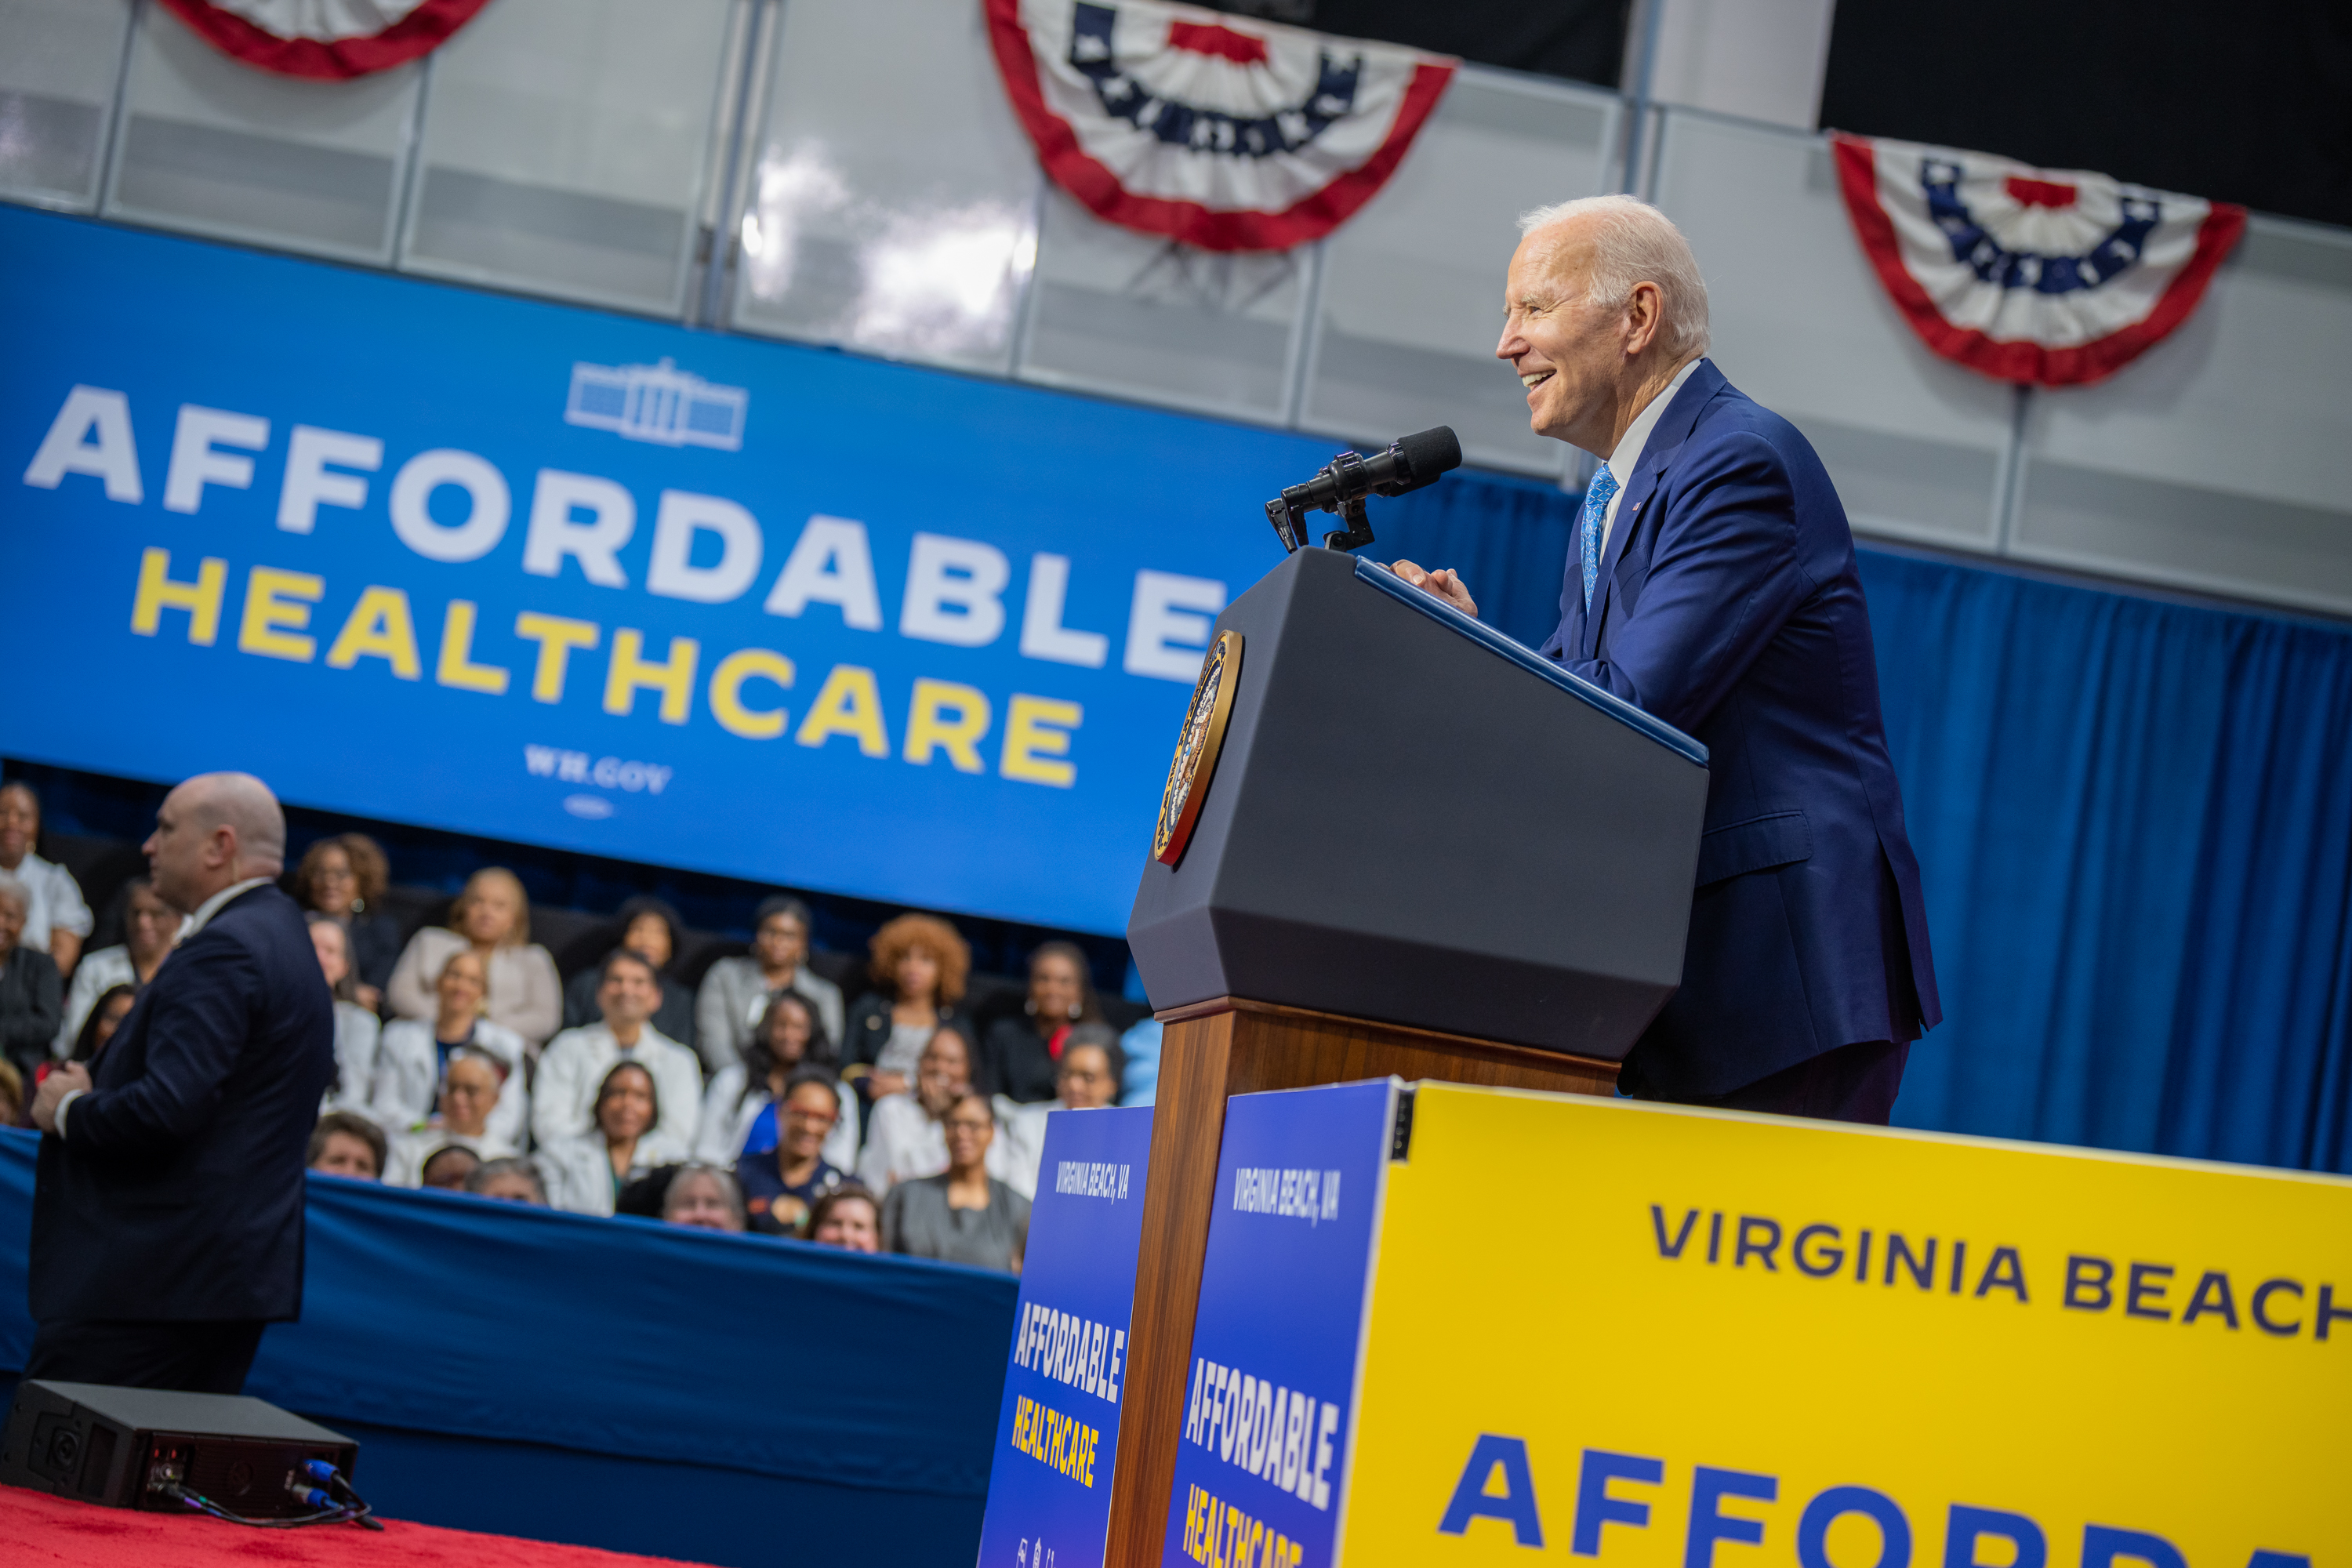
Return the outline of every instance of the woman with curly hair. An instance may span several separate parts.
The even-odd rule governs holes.
[[[942,1024],[952,1025],[967,1043],[979,1037],[961,1007],[971,962],[969,947],[951,925],[938,917],[909,913],[885,923],[871,939],[868,973],[877,991],[860,999],[851,1012],[842,1049],[842,1078],[857,1083],[861,1098],[868,1100],[906,1090],[912,1079],[915,1067],[932,1035]]]

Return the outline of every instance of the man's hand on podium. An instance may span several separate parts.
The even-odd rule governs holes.
[[[1437,595],[1475,618],[1477,614],[1477,607],[1468,590],[1456,573],[1449,568],[1428,572],[1410,561],[1398,560],[1391,569],[1405,582]]]

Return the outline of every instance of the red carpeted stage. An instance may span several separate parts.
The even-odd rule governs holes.
[[[242,1527],[210,1519],[100,1507],[0,1485],[0,1539],[13,1542],[5,1555],[12,1567],[144,1568],[165,1563],[175,1568],[308,1568],[363,1564],[370,1568],[421,1568],[463,1563],[469,1568],[677,1568],[674,1561],[390,1521],[380,1533],[352,1525],[321,1525],[285,1531]]]

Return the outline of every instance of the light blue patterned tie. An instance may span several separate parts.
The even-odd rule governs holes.
[[[1605,461],[1598,466],[1583,501],[1580,548],[1584,605],[1589,614],[1600,567],[1603,526],[1609,504],[1620,487]]]

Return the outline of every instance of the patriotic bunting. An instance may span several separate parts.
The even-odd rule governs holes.
[[[1100,217],[1131,228],[1219,251],[1286,249],[1323,237],[1360,209],[1391,176],[1452,79],[1455,62],[1395,46],[1340,39],[1254,20],[1231,26],[1215,13],[1144,0],[984,0],[993,47],[1008,93],[1051,178]]]
[[[163,4],[215,47],[246,64],[281,74],[321,79],[348,79],[388,68],[428,54],[475,16],[487,0],[163,0]]]
[[[1858,237],[1876,272],[1911,326],[1935,353],[1997,379],[2049,385],[2080,384],[2110,375],[2172,331],[2191,313],[2246,224],[2244,208],[2137,187],[2098,174],[2043,171],[1992,155],[1839,134],[1833,143],[1842,193]]]

